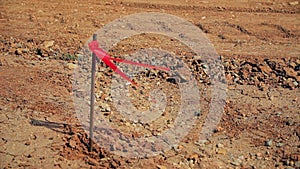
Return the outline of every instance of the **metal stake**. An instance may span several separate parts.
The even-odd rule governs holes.
[[[94,95],[95,91],[95,80],[96,64],[96,56],[93,52],[92,56],[92,60],[91,79],[91,89],[90,106],[90,136],[89,140],[90,144],[89,148],[89,152],[92,152],[93,146],[93,142],[92,144],[93,137],[94,119],[94,103],[95,99]],[[95,33],[93,36],[93,41],[97,40],[97,36]]]

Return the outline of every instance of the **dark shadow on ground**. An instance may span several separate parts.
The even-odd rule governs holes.
[[[72,130],[72,129],[71,125],[65,123],[61,123],[48,121],[39,120],[31,118],[30,120],[30,124],[34,126],[42,126],[48,128],[52,130],[60,133],[73,135],[75,133]]]

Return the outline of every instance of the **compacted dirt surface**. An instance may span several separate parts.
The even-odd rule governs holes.
[[[300,1],[277,0],[227,1],[213,0],[209,1],[187,0],[107,0],[103,1],[89,0],[85,1],[31,0],[18,1],[12,0],[0,0],[0,28],[1,32],[0,47],[1,52],[0,57],[0,168],[152,168],[164,169],[169,168],[282,168],[290,169],[300,167]],[[201,112],[194,112],[197,121],[186,137],[171,149],[158,155],[140,158],[132,158],[121,156],[95,144],[92,152],[88,151],[89,138],[76,114],[74,103],[74,88],[71,84],[75,81],[74,71],[78,66],[78,58],[84,45],[95,32],[114,20],[127,15],[141,12],[158,12],[171,14],[187,20],[202,30],[214,46],[220,56],[225,73],[227,88],[227,96],[221,120],[213,130],[212,135],[205,141],[199,141],[199,135],[209,110],[211,85],[206,73],[207,67],[200,56],[195,56],[182,44],[175,39],[153,34],[145,34],[128,38],[119,43],[110,53],[119,57],[137,50],[150,47],[162,48],[177,54],[193,73],[200,91]],[[171,102],[157,121],[149,124],[132,121],[121,116],[113,106],[109,86],[113,73],[105,64],[98,64],[96,75],[96,106],[105,119],[121,131],[134,138],[148,136],[154,136],[172,127],[180,99],[176,79],[169,76],[162,71],[148,70],[133,78],[141,87],[130,87],[129,93],[133,104],[141,110],[149,109],[148,94],[157,86],[167,93],[166,100]],[[111,139],[123,139],[116,137]]]

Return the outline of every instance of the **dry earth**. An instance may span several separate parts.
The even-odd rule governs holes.
[[[85,1],[31,0],[18,1],[14,0],[0,0],[1,53],[0,58],[0,124],[1,128],[0,167],[7,168],[186,168],[300,168],[300,84],[300,1],[273,0],[233,1],[159,0],[107,0],[103,1],[89,0]],[[201,101],[204,113],[200,116],[197,124],[177,147],[157,156],[137,159],[118,156],[100,147],[95,147],[94,152],[88,152],[88,138],[76,116],[73,99],[72,82],[77,64],[76,57],[81,48],[92,34],[109,22],[126,15],[145,11],[153,11],[172,14],[186,19],[201,29],[211,41],[221,56],[228,87],[226,105],[221,121],[211,137],[204,143],[197,142],[210,101],[204,91],[211,86],[203,77],[204,69],[201,58],[195,57],[181,44],[175,40],[151,34],[129,38],[119,44],[111,53],[117,56],[151,46],[164,48],[179,55],[194,73],[202,93]],[[105,103],[99,106],[104,115],[123,131],[129,133],[134,137],[140,136],[135,130],[137,124],[131,121],[121,120],[112,105],[109,90],[103,86],[109,84],[113,73],[103,64],[99,64],[97,76],[97,101]],[[146,96],[154,82],[160,82],[163,89],[177,86],[160,72],[150,71],[136,78],[144,88],[131,90],[133,103],[139,107],[147,108]],[[150,125],[150,134],[154,135],[162,129],[166,129],[165,126]],[[157,124],[164,124],[164,119],[171,118],[167,113]],[[140,128],[147,128],[144,124]]]

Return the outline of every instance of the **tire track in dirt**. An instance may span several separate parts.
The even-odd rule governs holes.
[[[233,12],[260,13],[272,13],[291,14],[295,14],[300,13],[300,11],[298,10],[275,9],[269,8],[264,7],[259,9],[244,8],[236,7],[219,7],[221,6],[211,7],[200,6],[188,5],[184,6],[180,5],[166,4],[152,4],[140,2],[120,2],[123,6],[136,8],[155,9],[175,10],[182,10],[207,11],[222,12],[220,11],[229,12]]]
[[[272,37],[267,37],[263,35],[259,34],[260,33],[259,31],[255,32],[250,31],[246,28],[238,24],[231,23],[227,21],[220,23],[220,25],[227,26],[233,28],[237,30],[242,34],[243,34],[255,37],[260,40],[265,41],[271,42],[274,41]],[[279,31],[284,34],[282,37],[282,38],[289,39],[294,39],[296,40],[300,37],[289,30],[280,25],[274,24],[263,23],[258,25],[267,26],[275,29]],[[196,24],[202,31],[206,33],[210,33],[211,31],[207,30],[209,29],[204,28],[204,26],[200,24]],[[226,39],[223,34],[219,34],[218,37],[222,39]],[[273,32],[270,34],[274,35],[277,34]]]
[[[228,23],[230,22],[224,22],[224,25],[227,26],[231,27],[236,29],[242,33],[248,35],[252,35],[254,34],[250,32],[246,29],[238,24]]]
[[[280,25],[275,24],[263,23],[261,25],[269,26],[270,27],[275,28],[286,35],[282,36],[285,38],[298,38],[299,36],[293,33],[291,33],[291,31],[287,29]]]

